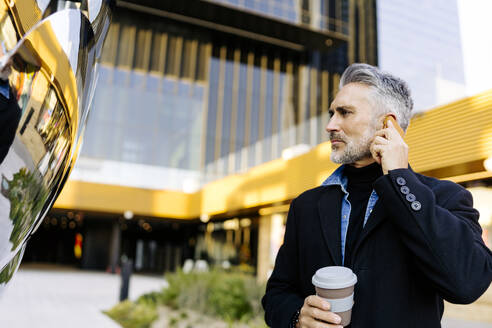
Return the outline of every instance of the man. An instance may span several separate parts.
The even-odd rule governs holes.
[[[9,150],[13,143],[15,135],[21,116],[21,112],[14,94],[10,87],[8,78],[12,70],[10,61],[0,71],[0,164],[2,163],[7,155]],[[0,47],[0,57],[3,56],[3,52]]]
[[[442,181],[415,173],[408,164],[408,147],[391,122],[383,129],[383,121],[386,116],[391,115],[406,132],[413,105],[409,90],[405,82],[372,66],[364,64],[352,64],[341,77],[340,90],[329,109],[330,119],[326,128],[332,145],[331,161],[342,165],[320,186],[305,192],[292,201],[287,219],[284,242],[278,253],[274,270],[267,284],[266,293],[262,300],[267,324],[272,327],[296,328],[340,327],[340,317],[329,311],[330,304],[316,295],[311,279],[317,269],[327,266],[345,266],[351,268],[357,276],[350,328],[375,327],[379,328],[428,327],[439,327],[444,307],[443,299],[455,303],[471,303],[484,293],[492,279],[492,253],[483,242],[477,212],[472,206],[471,194],[460,186],[448,181]]]

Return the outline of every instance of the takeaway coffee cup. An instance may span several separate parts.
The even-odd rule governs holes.
[[[331,307],[330,311],[338,314],[341,318],[341,325],[345,326],[350,325],[352,308],[354,303],[354,287],[357,281],[357,278],[350,268],[338,266],[330,266],[318,269],[312,278],[312,282],[316,290],[316,295],[324,299],[330,303]]]

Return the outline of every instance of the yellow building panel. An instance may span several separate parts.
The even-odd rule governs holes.
[[[136,214],[172,218],[197,218],[202,214],[220,214],[248,208],[284,202],[294,198],[305,190],[317,186],[338,166],[330,161],[331,146],[328,141],[315,147],[309,152],[288,160],[278,159],[258,166],[243,174],[232,175],[210,183],[194,194],[187,194],[175,191],[159,191],[117,186],[113,186],[75,181],[69,181],[55,204],[57,208],[77,209],[118,213],[130,210]],[[432,110],[413,118],[405,140],[409,144],[411,165],[418,172],[447,168],[457,164],[472,163],[492,156],[492,90]],[[447,176],[457,183],[492,176],[482,168],[481,171],[467,171],[458,176]]]
[[[167,191],[159,191],[144,189],[121,186],[99,184],[69,180],[65,186],[62,192],[56,201],[54,208],[67,209],[76,209],[100,212],[119,213],[129,210],[139,215],[146,215],[159,217],[180,218],[197,217],[189,211],[190,202],[197,199],[191,195],[179,192]]]
[[[322,143],[309,152],[300,156],[287,160],[279,159],[260,165],[241,175],[232,175],[208,184],[201,191],[201,213],[216,214],[246,208],[260,206],[292,199],[305,190],[320,184],[337,166],[330,161],[330,143]]]
[[[416,171],[426,171],[463,163],[484,159],[492,155],[492,91],[487,91],[479,95],[454,102],[427,112],[412,119],[407,135],[405,139],[410,148],[410,162]]]

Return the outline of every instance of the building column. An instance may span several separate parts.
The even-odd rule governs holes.
[[[286,213],[275,213],[270,215],[260,216],[258,232],[258,251],[257,274],[257,279],[260,283],[266,281],[270,276],[273,269],[278,251],[283,242],[285,227]]]

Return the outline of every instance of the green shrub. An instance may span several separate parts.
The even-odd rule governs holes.
[[[158,316],[155,306],[150,306],[147,304],[132,303],[129,299],[118,304],[109,310],[103,312],[111,318],[117,322],[124,328],[149,328],[152,322],[156,320]]]
[[[261,297],[264,293],[264,285],[258,285],[253,276],[236,273],[229,273],[216,270],[210,272],[202,273],[187,273],[179,272],[166,275],[166,279],[169,283],[169,287],[163,290],[161,300],[163,304],[175,308],[188,308],[202,313],[219,317],[228,321],[247,320],[258,315],[262,316],[263,314],[260,302]]]
[[[208,297],[210,307],[209,311],[215,315],[223,318],[229,321],[236,320],[240,320],[246,317],[251,317],[252,312],[251,305],[249,302],[245,288],[244,280],[238,276],[227,277],[227,276],[222,279],[218,280],[210,290]]]
[[[163,297],[163,293],[161,292],[156,291],[141,295],[137,300],[136,303],[145,305],[154,306],[154,307],[160,304],[164,304]]]
[[[259,284],[254,277],[249,277],[244,280],[245,288],[246,292],[246,296],[251,306],[251,313],[253,318],[260,318],[260,321],[264,323],[264,311],[263,307],[261,303],[261,299],[265,293],[266,287],[266,283]]]
[[[168,323],[170,327],[173,327],[177,325],[179,321],[178,322],[178,318],[174,317],[172,317],[170,318]]]
[[[150,327],[151,322],[157,319],[157,305],[164,305],[176,310],[188,309],[203,314],[219,318],[228,322],[230,327],[234,327],[233,323],[239,321],[246,324],[250,327],[266,327],[263,319],[264,313],[260,302],[265,290],[265,284],[259,285],[254,276],[237,272],[228,272],[216,270],[204,273],[184,273],[180,271],[165,276],[169,286],[158,292],[154,292],[143,295],[134,303],[127,301],[121,303],[105,313],[126,328],[143,328]],[[181,311],[170,319],[169,324],[176,325],[179,320],[186,320],[188,316],[185,311]]]

